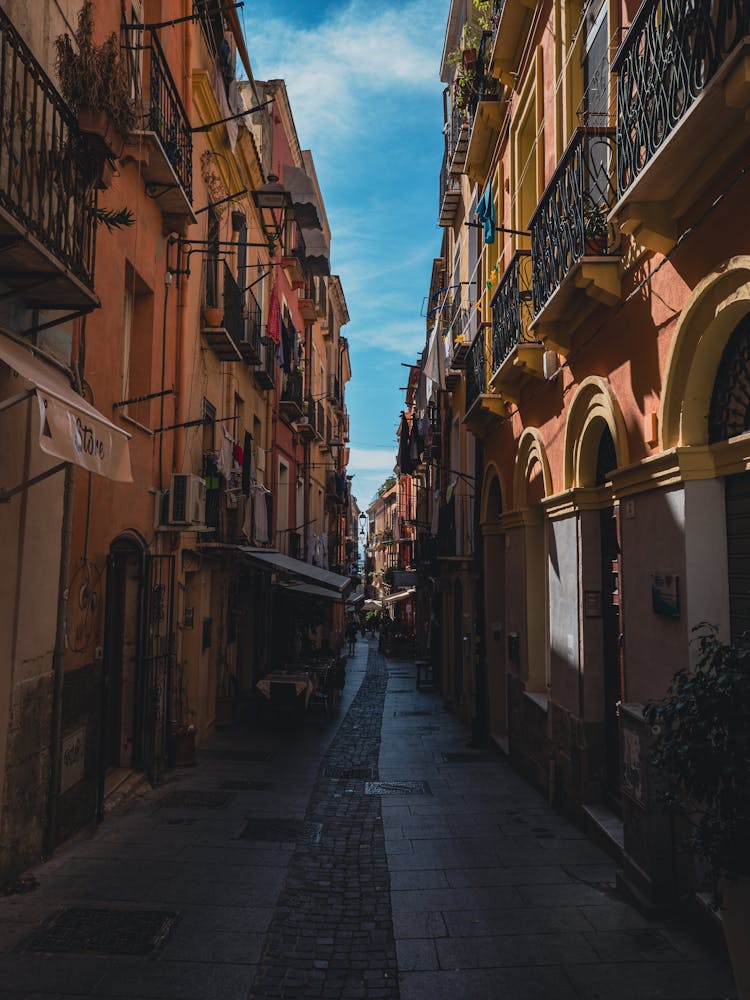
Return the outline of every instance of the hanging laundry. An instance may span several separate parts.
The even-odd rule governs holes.
[[[289,323],[283,322],[281,328],[281,338],[283,350],[283,361],[281,365],[285,373],[291,372],[291,365],[293,353],[293,328]]]
[[[436,320],[430,339],[427,359],[425,367],[425,377],[431,381],[428,387],[428,399],[430,398],[434,387],[445,390],[445,360],[443,339]]]
[[[242,492],[247,497],[250,493],[250,482],[253,477],[252,464],[253,437],[247,430],[244,436],[244,443],[242,469]]]
[[[244,498],[244,514],[242,528],[242,533],[248,542],[252,542],[253,524],[253,500],[249,497]]]
[[[409,423],[405,415],[402,412],[398,433],[399,446],[398,451],[397,464],[399,469],[402,474],[410,474],[413,469],[410,453],[410,430]]]
[[[268,524],[269,526],[267,499],[268,493],[263,486],[254,486],[250,488],[253,505],[253,518],[252,533],[254,543],[259,545],[268,543],[269,539]]]
[[[276,283],[274,283],[271,290],[269,306],[269,313],[267,331],[269,336],[274,343],[278,345],[281,339],[280,328],[281,321],[279,295]]]
[[[477,206],[476,213],[478,221],[483,225],[483,235],[485,244],[492,244],[495,242],[496,224],[496,218],[494,202],[492,191],[491,180],[488,180],[485,190]]]
[[[239,443],[235,443],[233,450],[233,462],[242,467],[244,463],[244,454],[243,447]]]
[[[229,480],[232,470],[232,452],[234,443],[233,439],[226,431],[223,426],[221,429],[222,438],[218,454],[217,471],[225,480]]]

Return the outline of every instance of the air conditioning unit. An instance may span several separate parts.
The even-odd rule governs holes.
[[[189,474],[173,474],[171,480],[169,515],[170,524],[186,526],[205,524],[206,495],[205,482],[201,477]]]

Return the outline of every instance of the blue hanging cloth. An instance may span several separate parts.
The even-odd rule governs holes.
[[[495,242],[496,224],[496,218],[494,202],[492,194],[491,181],[488,180],[485,190],[477,206],[476,214],[478,220],[483,226],[484,244],[492,244]]]

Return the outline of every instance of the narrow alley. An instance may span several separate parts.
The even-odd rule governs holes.
[[[730,973],[715,949],[704,947],[673,922],[648,921],[615,892],[615,865],[514,772],[500,753],[467,749],[468,731],[444,709],[438,693],[415,687],[414,664],[383,658],[374,640],[360,640],[349,664],[341,705],[335,715],[313,714],[302,729],[234,725],[201,751],[197,768],[178,770],[158,789],[144,784],[92,833],[82,834],[20,881],[21,892],[0,899],[0,996],[5,1000],[69,1000],[81,996],[195,1000],[269,1000],[275,998],[536,1000],[621,1000],[720,1000],[735,996]]]

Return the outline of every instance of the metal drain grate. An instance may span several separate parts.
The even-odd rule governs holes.
[[[226,808],[234,797],[230,792],[213,790],[199,790],[186,789],[175,791],[165,796],[159,804],[159,808]]]
[[[245,780],[240,779],[226,781],[221,784],[219,788],[234,791],[265,791],[270,790],[276,787],[276,782],[257,780]]]
[[[249,819],[240,836],[241,839],[266,842],[295,842],[303,840],[313,844],[320,843],[322,831],[322,823],[281,818],[265,817]]]
[[[389,795],[432,794],[430,787],[427,781],[410,781],[375,781],[367,782],[365,786],[365,795]]]
[[[264,762],[269,761],[273,755],[270,751],[248,750],[222,750],[212,751],[203,751],[207,756],[214,757],[221,760],[236,762]]]
[[[170,932],[177,918],[177,913],[161,911],[130,911],[77,908],[69,908],[61,912],[48,924],[21,946],[26,951],[64,953],[87,952],[110,955],[142,956],[149,954],[162,944]]]
[[[429,710],[419,710],[400,710],[394,711],[394,717],[429,717],[435,714]]]
[[[482,763],[490,762],[493,759],[484,754],[476,754],[460,752],[443,752],[442,756],[444,763],[457,764]]]
[[[325,768],[324,774],[326,778],[344,780],[370,780],[373,776],[373,767],[342,767],[331,765]]]

